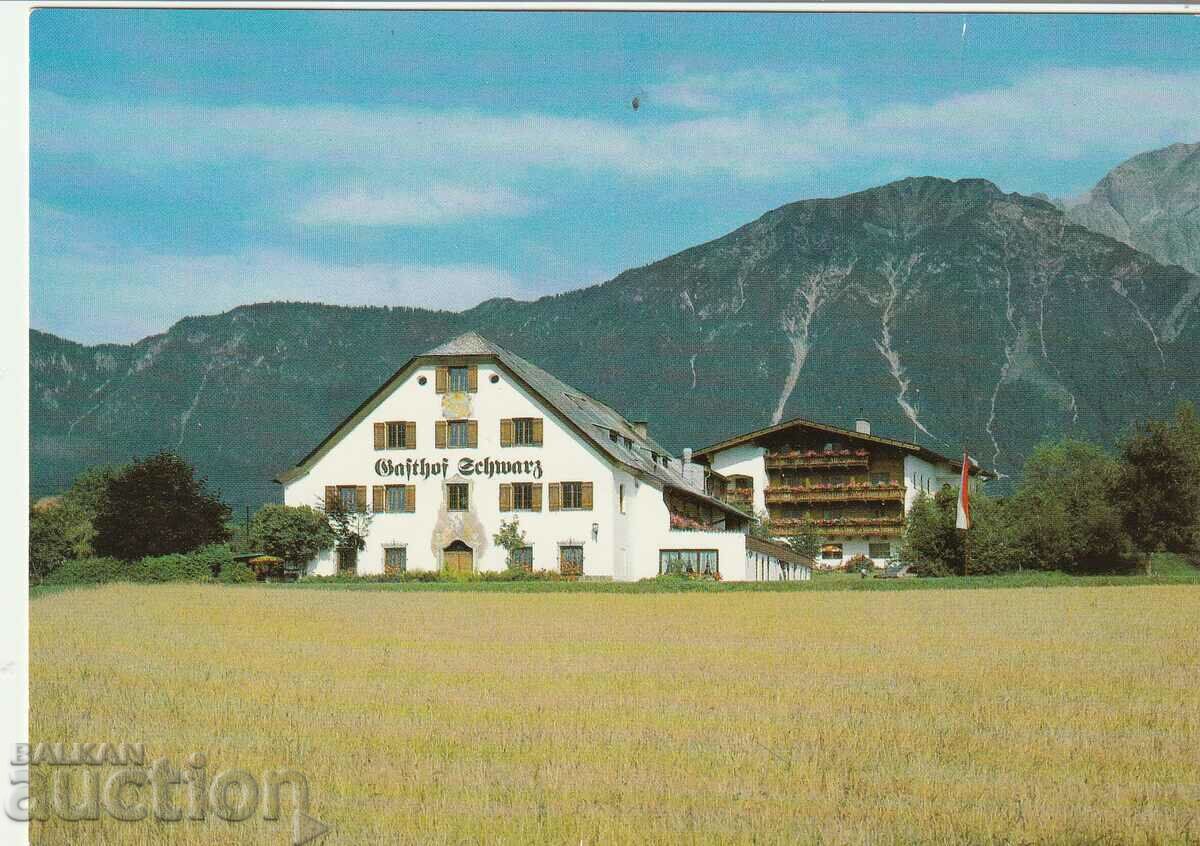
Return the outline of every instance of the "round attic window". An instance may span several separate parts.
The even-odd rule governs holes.
[[[423,385],[427,384],[427,377],[423,375],[418,378],[418,384],[423,386]]]
[[[490,381],[493,385],[500,381],[500,377],[496,374],[492,374],[490,377]]]

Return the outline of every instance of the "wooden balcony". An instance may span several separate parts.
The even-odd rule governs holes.
[[[904,516],[887,517],[815,519],[808,522],[823,534],[838,537],[896,536],[902,533],[905,523]],[[805,525],[805,521],[801,519],[782,518],[772,520],[772,525],[781,530],[800,529]]]
[[[751,491],[733,493],[728,492],[721,498],[726,502],[731,505],[744,511],[751,512],[753,505],[753,495]]]
[[[767,505],[774,504],[822,502],[903,502],[906,489],[904,485],[892,483],[871,485],[861,484],[852,485],[804,486],[784,486],[776,485],[768,487],[764,493]]]
[[[799,468],[868,468],[870,453],[864,450],[823,452],[809,450],[807,451],[790,451],[768,452],[765,457],[766,467],[772,469]]]

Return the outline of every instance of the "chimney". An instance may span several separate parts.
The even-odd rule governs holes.
[[[860,417],[855,422],[855,431],[861,434],[871,435],[871,425],[868,419]]]
[[[692,460],[692,449],[689,447],[684,447],[682,451],[682,461],[684,465],[690,464]]]
[[[636,434],[643,439],[648,438],[648,421],[632,421],[631,425]]]

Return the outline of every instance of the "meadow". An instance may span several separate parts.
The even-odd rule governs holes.
[[[629,593],[307,589],[300,586],[115,585],[42,594],[31,599],[31,736],[34,741],[143,741],[148,758],[206,753],[209,770],[296,767],[311,779],[312,815],[334,827],[322,844],[945,843],[1195,843],[1200,834],[1200,588],[1184,584],[940,590],[824,590]],[[247,821],[34,823],[33,843],[290,843],[287,819],[265,823],[259,814]]]

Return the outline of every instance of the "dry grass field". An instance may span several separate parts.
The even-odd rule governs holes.
[[[36,741],[141,741],[149,758],[206,752],[210,769],[298,767],[312,780],[312,814],[334,827],[322,844],[925,843],[1200,843],[1200,589],[1186,586],[943,591],[686,594],[468,594],[264,589],[257,587],[119,585],[40,596],[31,602],[32,738]],[[255,821],[38,823],[34,843],[288,843],[288,824],[260,820]]]

